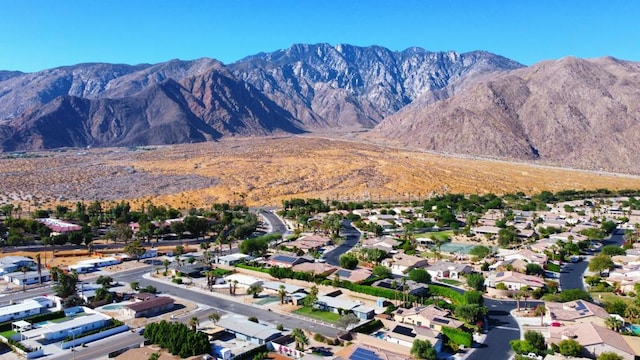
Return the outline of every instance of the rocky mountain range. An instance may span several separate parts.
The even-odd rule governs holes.
[[[298,44],[284,50],[254,55],[228,65],[206,58],[190,61],[173,60],[155,65],[82,64],[29,73],[0,70],[0,148],[4,151],[47,149],[65,147],[150,145],[210,141],[229,136],[262,136],[282,134],[359,132],[359,139],[405,146],[412,149],[543,162],[585,168],[640,173],[640,163],[633,157],[635,147],[640,141],[640,110],[637,103],[640,87],[640,64],[608,58],[589,60],[570,58],[544,62],[527,67],[501,56],[481,51],[465,53],[428,51],[415,47],[398,52],[376,46],[366,47],[320,44],[312,45]]]

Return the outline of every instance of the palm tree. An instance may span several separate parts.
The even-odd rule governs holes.
[[[531,295],[530,290],[527,286],[524,286],[520,289],[522,298],[524,298],[525,304],[524,302],[525,310],[527,307],[527,300],[530,296]]]
[[[165,273],[169,272],[168,271],[168,268],[171,263],[168,259],[166,259],[163,261],[163,265],[165,269]]]
[[[296,344],[296,349],[301,350],[299,351],[304,351],[304,346],[309,344],[309,340],[303,330],[299,328],[296,328],[292,330],[291,335],[294,339]]]
[[[544,317],[546,313],[547,310],[545,305],[544,304],[540,304],[542,305],[539,305],[535,308],[534,313],[535,316],[540,316],[541,320],[541,326],[543,325]]]
[[[280,285],[279,288],[278,292],[278,296],[281,302],[281,304],[284,304],[287,293],[286,289],[284,285]]]
[[[132,291],[136,291],[140,288],[139,283],[140,282],[134,281],[130,283],[130,287]]]
[[[630,322],[634,323],[639,317],[640,319],[640,310],[637,306],[631,305],[626,308],[625,313],[625,317],[631,320]]]
[[[253,284],[247,289],[246,294],[248,295],[252,295],[253,298],[258,298],[261,292],[264,290],[262,286],[258,284]]]
[[[221,317],[220,313],[216,312],[213,312],[208,316],[209,320],[213,322],[215,324],[219,321]]]
[[[606,319],[605,320],[605,326],[608,328],[617,332],[619,332],[623,325],[623,322],[619,319],[615,317],[612,316]]]
[[[194,316],[189,319],[189,327],[191,327],[192,331],[196,331],[199,324],[199,320],[198,318]]]
[[[216,281],[216,275],[215,271],[211,270],[207,270],[205,273],[207,280],[207,284],[209,291],[212,291],[212,288]]]
[[[517,310],[519,313],[520,309],[520,300],[522,296],[522,292],[520,291],[516,291],[513,295],[514,299],[516,299],[517,303]]]
[[[30,269],[30,268],[26,266],[23,266],[18,269],[22,272],[23,272],[23,292],[26,292],[26,274]]]

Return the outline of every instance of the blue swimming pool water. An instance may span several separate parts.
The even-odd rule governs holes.
[[[385,335],[383,331],[379,331],[375,333],[374,332],[373,336],[379,338],[379,339],[383,339]]]
[[[640,335],[640,325],[639,325],[634,324],[630,325],[632,332],[636,335]]]
[[[123,305],[106,305],[101,308],[104,310],[110,311],[122,309]]]

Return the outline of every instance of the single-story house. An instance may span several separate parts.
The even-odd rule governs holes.
[[[549,327],[547,334],[548,343],[552,343],[556,344],[561,341],[567,339],[573,339],[582,345],[584,354],[590,357],[596,357],[604,352],[613,352],[620,356],[626,360],[633,360],[636,356],[635,352],[620,333],[589,322],[563,327]]]
[[[229,266],[232,266],[246,261],[250,259],[251,258],[249,255],[238,253],[234,254],[231,254],[217,257],[217,263]]]
[[[238,284],[242,286],[249,287],[253,285],[262,285],[264,281],[255,277],[250,276],[236,273],[237,274],[232,274],[227,276],[224,278],[227,284],[228,283],[234,283],[236,280]]]
[[[66,222],[58,219],[50,218],[40,218],[35,220],[43,224],[49,228],[53,233],[59,233],[57,234],[66,233],[83,230],[81,226],[76,224]]]
[[[37,284],[41,282],[46,282],[51,281],[51,276],[49,270],[42,270],[41,274],[36,271],[29,271],[25,273],[21,272],[14,272],[5,274],[3,277],[5,281],[13,283],[20,286],[24,285],[28,285]]]
[[[300,263],[301,264],[294,265],[292,269],[297,272],[308,272],[325,277],[333,273],[338,270],[338,267],[324,263],[313,262],[313,263],[310,262]]]
[[[338,278],[342,281],[348,281],[353,283],[357,283],[363,281],[372,277],[373,275],[372,270],[368,268],[357,268],[352,270],[340,268],[327,278],[332,280]]]
[[[0,323],[21,319],[32,316],[40,314],[41,310],[45,308],[41,303],[35,300],[31,299],[27,299],[20,303],[0,307]]]
[[[274,254],[269,257],[266,261],[267,264],[272,267],[278,267],[291,268],[296,265],[306,262],[311,262],[307,258],[289,255],[281,254]]]
[[[398,324],[386,333],[386,341],[407,347],[411,347],[413,343],[416,339],[429,341],[436,351],[440,351],[442,347],[442,342],[440,333],[426,327],[420,326],[414,326],[406,324]]]
[[[547,311],[543,319],[544,323],[549,324],[556,322],[560,322],[565,324],[577,323],[592,322],[605,327],[605,320],[610,317],[606,310],[599,306],[587,301],[581,300],[576,300],[564,303],[546,302]]]
[[[22,256],[5,256],[0,258],[0,275],[9,273],[16,272],[21,268],[24,267],[31,269],[35,268],[36,264],[34,260],[30,258]]]
[[[486,280],[487,286],[495,288],[497,284],[502,283],[510,290],[518,290],[525,286],[534,289],[539,288],[543,288],[545,285],[544,279],[538,277],[510,271],[502,271],[490,275]]]
[[[223,317],[218,321],[216,325],[225,328],[227,332],[234,334],[239,339],[250,342],[257,345],[261,345],[282,336],[281,331],[271,326],[264,323],[257,323],[250,321],[243,317],[237,316]]]
[[[284,288],[287,293],[288,294],[301,293],[305,291],[304,287],[291,284],[277,281],[268,281],[270,282],[266,282],[261,286],[265,289],[271,290],[274,291],[278,291],[280,290],[280,286],[284,286]]]
[[[123,315],[132,318],[147,317],[159,314],[167,311],[173,309],[175,300],[165,296],[158,296],[156,297],[150,298],[143,301],[138,301],[131,304],[127,305],[122,308]]]
[[[301,237],[293,241],[287,242],[282,244],[289,248],[293,248],[294,247],[306,251],[313,249],[318,250],[325,246],[331,244],[331,240],[329,237],[317,234],[314,234]]]
[[[546,254],[534,252],[528,249],[525,249],[516,251],[512,251],[501,249],[497,255],[501,257],[506,261],[517,259],[523,260],[529,263],[537,264],[543,267],[547,264],[548,258]]]
[[[473,269],[467,264],[457,263],[449,261],[439,261],[434,264],[426,267],[427,272],[435,279],[440,278],[447,278],[458,279],[462,275],[473,273]]]
[[[353,312],[359,319],[371,319],[375,314],[374,309],[369,307],[364,306],[359,302],[321,295],[318,298],[314,305],[315,308],[336,313],[340,313],[340,311]]]
[[[393,312],[394,318],[397,322],[425,327],[437,331],[441,331],[442,327],[445,326],[453,328],[458,328],[463,327],[464,323],[455,319],[449,318],[450,313],[448,310],[442,309],[434,305],[427,306],[421,306],[408,309],[399,308]]]
[[[383,259],[380,264],[387,267],[391,270],[392,274],[399,275],[403,275],[407,273],[411,270],[415,268],[419,268],[424,267],[428,265],[427,259],[411,255],[407,255],[403,253],[398,253],[389,258]]]
[[[429,288],[427,284],[418,283],[414,281],[410,280],[406,280],[404,285],[408,286],[408,294],[413,295],[423,296],[428,294]],[[372,285],[374,286],[401,291],[403,286],[402,282],[398,280],[394,279],[384,279],[376,281]]]

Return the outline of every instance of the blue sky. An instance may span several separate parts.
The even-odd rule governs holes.
[[[396,51],[415,45],[432,51],[458,51],[487,50],[529,65],[542,60],[573,56],[588,58],[608,55],[627,60],[640,61],[640,1],[540,0],[469,1],[427,0],[406,1],[258,0],[199,1],[193,0],[125,0],[0,0],[0,70],[36,71],[52,67],[88,62],[104,62],[133,64],[162,62],[175,58],[186,60],[209,56],[227,64],[253,54],[287,48],[294,43],[339,43],[363,46],[380,45]]]

